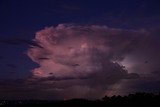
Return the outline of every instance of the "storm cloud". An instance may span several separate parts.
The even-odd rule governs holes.
[[[40,67],[33,70],[33,72],[34,76],[41,77],[49,77],[53,75],[53,76],[58,78],[69,77],[77,78],[80,77],[86,77],[91,74],[104,71],[105,72],[113,71],[112,68],[123,69],[121,70],[125,71],[121,65],[119,63],[124,59],[125,55],[135,48],[139,41],[138,40],[143,33],[142,33],[135,31],[130,31],[118,29],[112,29],[105,26],[94,26],[96,25],[88,26],[81,26],[67,25],[61,24],[56,27],[45,28],[45,29],[38,32],[36,34],[34,41],[35,41],[43,48],[40,48],[36,46],[31,46],[31,47],[28,51],[28,55],[32,60],[40,65]]]
[[[137,31],[133,30],[129,30],[109,28],[107,26],[91,25],[82,26],[76,25],[59,24],[58,26],[54,27],[48,27],[44,29],[37,32],[34,40],[32,40],[38,44],[38,46],[32,45],[30,47],[27,54],[33,61],[39,64],[39,67],[32,70],[32,81],[37,81],[43,83],[52,83],[54,86],[54,88],[62,89],[64,94],[72,92],[75,93],[71,95],[69,94],[65,95],[70,98],[79,97],[95,97],[104,95],[114,85],[120,83],[124,79],[134,79],[139,78],[138,74],[133,72],[129,73],[125,66],[121,63],[125,58],[125,57],[139,46],[145,36],[148,36],[148,32],[141,30]]]

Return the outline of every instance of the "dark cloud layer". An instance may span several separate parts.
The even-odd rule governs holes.
[[[36,42],[28,40],[29,39],[19,38],[10,38],[6,39],[2,39],[1,38],[0,43],[12,45],[18,46],[25,45],[29,45],[36,46],[41,48]]]

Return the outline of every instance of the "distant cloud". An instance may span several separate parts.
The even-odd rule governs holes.
[[[19,38],[9,38],[7,39],[2,39],[1,38],[0,43],[12,45],[18,45],[16,46],[25,45],[29,45],[32,46],[30,45],[40,47],[35,41],[31,41],[27,39]]]

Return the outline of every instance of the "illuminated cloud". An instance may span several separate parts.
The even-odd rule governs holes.
[[[103,71],[109,72],[111,68],[110,67],[114,65],[114,66],[119,65],[118,62],[121,62],[126,54],[135,48],[138,41],[137,41],[140,35],[140,33],[135,31],[127,31],[119,29],[112,29],[105,26],[94,26],[96,25],[88,26],[81,26],[67,25],[61,24],[56,27],[45,28],[45,29],[38,32],[36,34],[34,41],[36,41],[38,45],[42,46],[40,47],[36,46],[32,46],[28,51],[28,55],[32,60],[40,65],[40,67],[33,70],[33,75],[39,77],[48,77],[52,76],[59,77],[84,77],[91,74]]]
[[[140,40],[147,32],[143,31],[139,31],[118,29],[109,28],[106,26],[100,26],[96,25],[86,26],[70,25],[60,24],[56,27],[52,27],[46,28],[36,33],[35,39],[33,40],[38,46],[32,45],[28,51],[28,56],[35,62],[39,64],[39,67],[32,70],[33,77],[32,75],[33,80],[38,81],[49,83],[53,81],[54,88],[66,89],[65,92],[63,91],[64,94],[71,92],[75,92],[73,96],[68,95],[70,94],[65,95],[71,98],[76,97],[97,96],[96,92],[101,96],[99,92],[101,89],[101,93],[104,94],[110,86],[118,83],[124,79],[128,79],[139,78],[138,74],[134,73],[128,73],[127,69],[121,63],[127,54],[133,51],[137,46],[141,44]],[[83,88],[83,94],[79,91]]]

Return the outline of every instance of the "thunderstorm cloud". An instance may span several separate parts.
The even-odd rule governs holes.
[[[83,25],[59,24],[58,26],[52,27],[48,27],[37,32],[34,39],[30,41],[16,39],[7,41],[7,40],[1,42],[6,43],[18,43],[22,44],[26,43],[30,45],[27,52],[28,57],[34,62],[40,65],[31,70],[28,78],[22,79],[8,80],[7,82],[4,80],[0,80],[0,94],[1,98],[6,99],[38,99],[42,100],[51,99],[61,99],[80,98],[95,99],[104,97],[106,95],[110,96],[115,95],[127,95],[127,94],[141,91],[144,92],[157,92],[160,88],[160,82],[159,75],[160,69],[159,65],[160,61],[159,34],[159,30],[149,30],[145,29],[137,30],[110,28],[106,26],[94,25]],[[9,69],[16,69],[20,66],[8,63],[5,65],[11,68]]]
[[[143,33],[118,29],[112,29],[105,26],[94,26],[96,25],[88,26],[81,26],[67,25],[61,24],[56,27],[50,27],[40,31],[36,33],[36,36],[34,40],[36,43],[42,47],[32,46],[28,51],[28,55],[32,60],[40,65],[40,67],[33,70],[33,75],[37,77],[44,77],[67,78],[84,78],[92,75],[98,73],[98,74],[105,73],[106,75],[115,74],[123,74],[125,78],[128,75],[126,70],[119,63],[124,59],[125,55],[135,48],[139,41],[138,40]]]
[[[42,83],[51,84],[57,89],[61,90],[60,94],[67,96],[68,98],[79,97],[95,97],[103,95],[108,92],[108,90],[116,84],[120,83],[124,79],[135,79],[140,77],[137,73],[129,73],[126,68],[121,62],[126,58],[124,57],[137,48],[137,46],[141,44],[142,37],[148,33],[142,30],[138,31],[132,30],[128,30],[109,28],[107,26],[91,25],[82,26],[76,25],[72,25],[60,24],[56,27],[48,27],[44,29],[37,32],[34,40],[32,40],[38,44],[38,46],[31,46],[28,51],[28,56],[35,62],[39,64],[39,67],[32,70],[32,80],[36,81],[36,80]],[[66,93],[74,93],[72,95]]]

